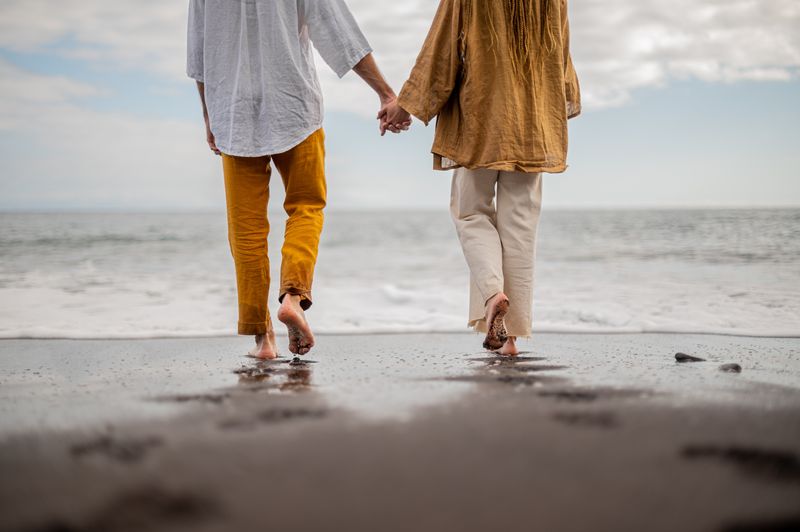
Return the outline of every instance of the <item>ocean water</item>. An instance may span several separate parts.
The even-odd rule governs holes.
[[[545,211],[539,233],[534,331],[593,332],[690,332],[772,336],[800,336],[800,209],[776,210],[703,210]],[[0,214],[0,338],[129,338],[228,335],[235,333],[236,313],[234,271],[229,253],[224,214]],[[447,212],[328,213],[309,318],[316,331],[326,333],[466,331],[468,273]],[[275,212],[270,245],[273,279],[277,288],[283,216]],[[270,301],[277,306],[275,290]]]

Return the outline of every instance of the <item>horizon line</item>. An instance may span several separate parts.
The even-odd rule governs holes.
[[[800,210],[800,204],[748,205],[666,205],[543,205],[543,210],[556,211],[688,211],[712,210]],[[225,209],[203,208],[177,208],[173,207],[146,209],[115,208],[111,207],[79,208],[32,208],[14,209],[0,208],[0,214],[155,214],[225,214]],[[447,211],[445,207],[377,207],[348,207],[342,208],[328,207],[325,212],[332,213],[363,213],[408,212],[432,212]],[[281,209],[270,209],[266,212],[272,214],[284,214]]]

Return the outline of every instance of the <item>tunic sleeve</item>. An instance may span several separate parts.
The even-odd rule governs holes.
[[[565,85],[565,90],[567,109],[567,117],[571,119],[577,116],[581,113],[581,101],[579,81],[573,63],[570,50],[570,35],[567,0],[563,0],[561,13],[562,17],[562,31]]]
[[[340,78],[346,74],[367,55],[372,52],[372,48],[360,29],[354,17],[343,0],[306,0],[301,3],[310,38],[315,48],[323,59]]]
[[[187,75],[192,78],[200,82],[204,82],[204,43],[205,21],[205,0],[191,0],[189,6],[187,41]]]
[[[461,0],[441,0],[440,4],[429,32],[408,79],[401,91],[398,102],[401,107],[418,118],[427,125],[441,110],[450,97],[456,85],[462,66],[460,50],[460,38],[462,27]]]

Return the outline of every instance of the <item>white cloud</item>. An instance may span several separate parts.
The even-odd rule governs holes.
[[[16,147],[0,181],[0,208],[39,204],[82,206],[112,206],[116,208],[157,208],[181,204],[185,207],[206,208],[213,205],[219,194],[216,166],[208,163],[213,157],[205,145],[205,137],[201,122],[188,123],[184,121],[144,117],[122,112],[100,112],[80,106],[72,100],[99,94],[96,88],[64,78],[31,74],[0,60],[0,132]]]
[[[662,85],[674,79],[695,78],[711,82],[730,82],[742,80],[785,80],[800,75],[800,4],[794,0],[573,0],[570,9],[573,38],[573,52],[589,107],[600,107],[625,103],[636,89]]]
[[[662,85],[674,79],[697,78],[715,83],[743,80],[783,80],[799,76],[800,64],[800,4],[795,0],[570,0],[574,55],[585,93],[588,108],[623,104],[636,89]],[[0,6],[0,46],[16,50],[40,50],[68,40],[70,44],[58,53],[107,66],[146,70],[173,80],[183,79],[186,2],[152,0],[5,0]],[[375,48],[381,64],[391,82],[400,86],[412,65],[437,5],[433,0],[349,0],[349,4]],[[326,69],[321,69],[330,107],[371,114],[362,107],[370,92],[352,75],[340,82]]]
[[[160,75],[178,79],[184,75],[186,1],[142,0],[4,0],[0,5],[0,47],[21,51],[47,50],[100,63],[105,66],[147,70]],[[61,45],[60,50],[52,45]]]
[[[78,99],[102,95],[103,91],[91,85],[79,82],[65,77],[41,75],[23,71],[0,58],[0,130],[27,127],[42,111],[53,110],[50,106],[62,104]]]

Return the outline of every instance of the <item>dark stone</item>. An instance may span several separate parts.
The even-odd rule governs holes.
[[[729,364],[724,364],[719,367],[720,371],[732,373],[741,373],[742,369],[740,365],[735,363],[727,363]]]
[[[705,361],[705,359],[693,356],[680,352],[675,354],[675,358],[678,363],[695,362],[701,362]]]
[[[295,356],[289,364],[292,366],[300,366],[306,364],[297,356]]]

